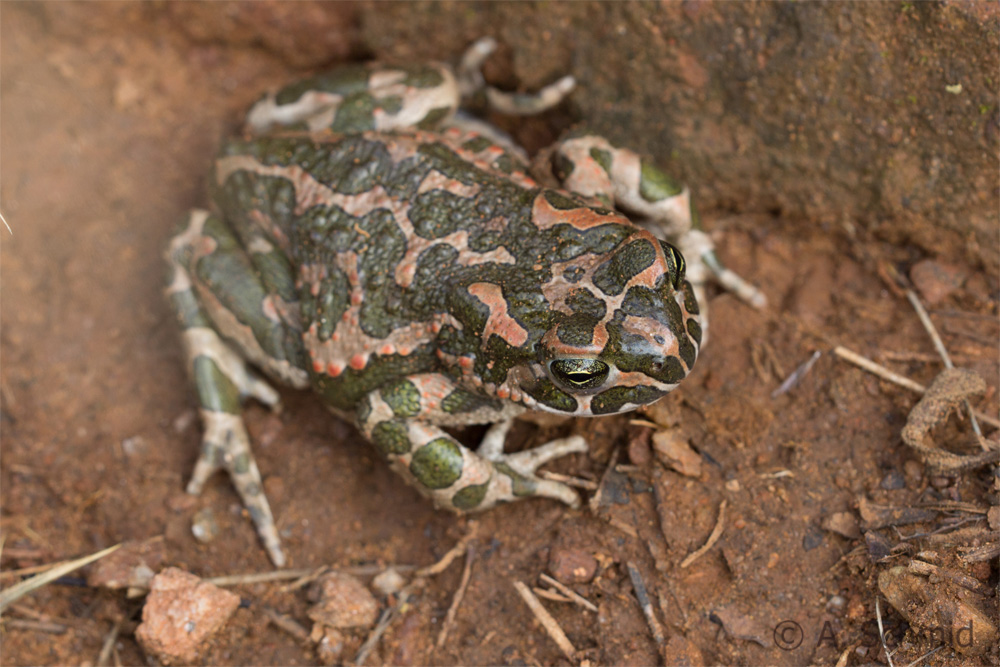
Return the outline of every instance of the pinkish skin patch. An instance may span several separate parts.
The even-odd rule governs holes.
[[[583,207],[569,210],[555,209],[541,192],[535,199],[532,210],[532,218],[538,228],[547,229],[559,224],[567,224],[579,230],[585,230],[605,224],[619,224],[634,227],[633,223],[623,216],[616,214],[602,215],[589,208]]]
[[[489,309],[490,313],[482,335],[484,347],[492,334],[497,335],[513,347],[518,347],[524,344],[528,338],[528,333],[521,325],[508,314],[507,303],[503,296],[500,286],[490,283],[473,283],[468,288],[469,293],[481,301]]]

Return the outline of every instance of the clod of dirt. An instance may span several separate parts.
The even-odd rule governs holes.
[[[980,610],[957,594],[954,587],[945,582],[932,583],[928,579],[910,573],[905,566],[898,566],[880,573],[878,580],[879,589],[889,602],[913,627],[916,632],[948,644],[957,652],[970,655],[982,655],[995,648],[998,640],[997,626]]]
[[[937,516],[937,511],[920,508],[901,506],[884,506],[873,504],[866,497],[861,497],[858,504],[858,508],[862,521],[862,527],[866,530],[872,530],[890,526],[906,525],[931,520]]]
[[[316,655],[322,665],[333,665],[340,664],[344,646],[344,635],[338,630],[318,623],[314,626],[310,638],[316,643]]]
[[[161,567],[165,557],[164,539],[162,535],[140,542],[129,541],[123,544],[121,548],[93,565],[87,577],[88,586],[117,589],[126,588],[149,588],[155,573]]]
[[[143,649],[164,665],[179,665],[196,663],[206,642],[221,629],[240,604],[240,597],[222,589],[178,568],[166,568],[152,579],[148,596],[142,614],[143,621],[136,630],[135,635]]]
[[[932,260],[923,260],[912,267],[909,274],[912,282],[928,305],[933,306],[939,303],[964,283],[967,277],[967,272],[956,266]]]
[[[692,449],[687,440],[682,437],[680,430],[662,430],[652,436],[653,449],[658,460],[664,465],[686,476],[697,478],[701,476],[702,468],[702,457]]]
[[[551,550],[548,565],[550,572],[555,579],[564,584],[587,583],[594,578],[598,564],[596,560],[591,554],[584,550],[561,547],[557,547]]]
[[[988,521],[991,529],[996,530],[1000,530],[1000,506],[995,505],[990,507],[987,513]]]
[[[675,635],[670,638],[665,647],[664,654],[669,657],[670,664],[678,667],[701,667],[705,664],[703,656],[700,650],[696,645],[680,635]]]
[[[372,588],[383,595],[390,595],[398,592],[407,584],[406,580],[395,568],[390,566],[385,570],[374,577],[372,581]]]
[[[874,531],[869,531],[864,533],[865,542],[869,556],[872,562],[878,562],[886,558],[891,554],[892,544],[882,535]]]
[[[340,628],[369,627],[375,622],[378,611],[378,604],[374,597],[359,579],[346,573],[332,572],[321,576],[309,590],[309,600],[316,602],[306,613],[314,621],[329,627]]]
[[[825,530],[838,534],[849,539],[857,539],[861,537],[861,532],[859,527],[857,518],[850,512],[837,512],[829,516],[822,520],[821,525]]]

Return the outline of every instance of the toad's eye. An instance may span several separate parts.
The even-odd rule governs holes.
[[[581,389],[593,389],[600,386],[607,379],[609,372],[609,367],[606,363],[592,359],[559,359],[551,362],[549,367],[553,375],[568,388]]]
[[[675,289],[680,289],[680,285],[684,277],[686,264],[682,254],[675,246],[661,240],[660,243],[667,261],[669,271],[672,284]]]

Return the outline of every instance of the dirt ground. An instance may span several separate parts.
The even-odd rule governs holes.
[[[577,650],[576,664],[819,664],[883,662],[875,611],[879,574],[916,556],[979,584],[979,598],[955,594],[997,620],[997,559],[969,564],[960,555],[997,539],[995,471],[987,466],[949,475],[932,471],[900,435],[918,395],[860,370],[831,353],[840,344],[926,386],[944,368],[914,310],[892,280],[893,271],[914,277],[954,362],[983,376],[988,389],[971,403],[994,420],[998,413],[998,277],[959,254],[930,257],[916,246],[888,244],[862,231],[752,213],[703,211],[725,263],[764,289],[771,306],[759,312],[717,291],[710,302],[711,341],[683,386],[646,413],[517,429],[507,449],[529,446],[563,433],[585,433],[592,447],[549,468],[601,486],[598,507],[573,510],[545,501],[518,502],[468,519],[438,512],[390,471],[351,426],[333,417],[310,395],[285,390],[280,415],[250,404],[245,417],[292,568],[424,565],[436,562],[477,524],[468,587],[443,646],[435,646],[462,575],[463,558],[435,577],[403,607],[365,664],[569,664],[518,596],[513,581],[535,586],[565,558],[596,565],[596,575],[572,588],[598,606],[596,612],[560,602],[544,602]],[[296,71],[251,37],[222,44],[199,39],[162,5],[4,3],[0,25],[1,212],[13,231],[2,236],[0,534],[3,588],[19,579],[12,571],[94,552],[119,542],[164,536],[164,566],[173,565],[205,577],[272,569],[229,482],[219,475],[198,499],[182,493],[198,450],[200,430],[173,317],[162,295],[165,242],[188,208],[205,205],[204,177],[219,140],[238,126],[240,112],[264,90],[288,80]],[[107,633],[121,624],[112,652],[122,664],[144,664],[147,659],[133,637],[143,603],[119,591],[88,587],[78,572],[13,605],[0,627],[3,664],[96,664]],[[306,594],[272,583],[235,586],[244,603],[202,656],[205,664],[311,664],[316,649],[268,621],[266,607],[309,625]],[[940,645],[919,623],[909,623],[882,598],[880,608],[896,664],[906,664]],[[334,60],[360,56],[351,13],[295,17],[319,22],[343,47],[324,51]],[[953,417],[935,436],[957,454],[979,453],[967,421]],[[928,665],[996,665],[998,649],[975,656],[947,646],[925,659]],[[629,567],[643,580],[668,643],[658,647],[635,593]],[[918,520],[877,524],[870,506],[924,509]],[[562,111],[527,127],[528,143],[564,129]],[[697,454],[684,465],[664,463],[668,441],[687,442]],[[819,351],[818,361],[793,389],[774,397],[783,379]],[[207,544],[191,536],[194,517],[218,529]],[[346,635],[343,660],[352,660],[368,631]],[[692,564],[681,563],[708,541],[719,523],[723,532]],[[941,578],[930,577],[926,588],[939,597]],[[399,602],[379,597],[383,609]]]

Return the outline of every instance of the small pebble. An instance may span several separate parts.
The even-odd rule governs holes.
[[[318,623],[335,628],[369,627],[375,622],[378,611],[378,604],[374,597],[359,579],[346,573],[330,572],[320,577],[309,589],[309,599],[316,602],[307,612],[308,617]]]
[[[393,567],[390,567],[385,570],[374,577],[371,585],[374,590],[383,595],[391,595],[401,590],[406,583],[406,579]]]
[[[896,469],[892,469],[884,476],[880,483],[880,487],[884,490],[897,490],[905,488],[905,480],[903,474]]]
[[[818,547],[823,543],[824,535],[822,531],[817,526],[809,526],[807,529],[802,541],[803,547],[807,552]]]
[[[199,664],[201,651],[205,643],[223,627],[240,604],[239,596],[215,586],[186,571],[172,567],[164,570],[153,578],[142,614],[142,621],[134,635],[146,653],[165,665]]]
[[[334,665],[341,664],[341,659],[344,647],[344,636],[339,630],[317,624],[316,628],[321,628],[321,635],[319,639],[316,643],[316,655],[322,665]]]
[[[933,306],[939,303],[964,283],[968,274],[960,267],[932,260],[924,260],[914,265],[910,271],[910,277],[913,283],[928,306]]]
[[[861,534],[858,521],[855,515],[850,512],[837,512],[823,519],[821,526],[826,530],[833,532],[849,539],[857,539],[861,537]]]
[[[192,519],[191,531],[196,540],[202,543],[208,543],[214,540],[217,536],[219,532],[219,527],[211,508],[204,508],[195,513]]]
[[[994,530],[1000,530],[1000,506],[994,505],[988,509],[987,516],[990,527]]]
[[[826,606],[826,611],[839,617],[843,614],[846,609],[847,603],[847,599],[840,595],[834,595],[829,600]]]
[[[741,487],[739,482],[736,478],[725,481],[725,488],[729,491],[734,493],[739,491]]]
[[[903,471],[906,479],[910,486],[916,486],[922,481],[924,472],[924,465],[918,461],[912,459],[906,461],[903,465]]]
[[[953,481],[953,477],[943,476],[932,476],[929,480],[931,486],[937,489],[943,489],[947,488],[952,485]]]
[[[143,455],[147,449],[147,442],[140,436],[133,436],[122,440],[121,445],[122,451],[127,458],[134,458]]]
[[[584,550],[561,547],[555,547],[550,553],[548,567],[551,574],[554,578],[564,584],[587,583],[593,579],[598,565],[596,560],[591,554]]]

